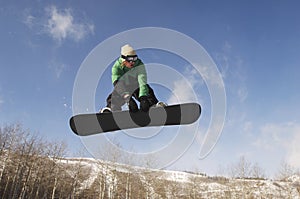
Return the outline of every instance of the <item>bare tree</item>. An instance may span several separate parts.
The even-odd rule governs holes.
[[[52,198],[61,197],[66,198],[73,184],[71,182],[72,177],[65,171],[65,167],[58,161],[64,156],[66,147],[64,143],[52,143],[43,141],[41,138],[27,130],[24,130],[21,125],[17,124],[12,125],[8,125],[0,128],[0,155],[1,159],[0,164],[0,198]]]
[[[49,145],[49,158],[53,159],[52,160],[52,163],[50,164],[49,171],[48,171],[52,179],[52,187],[51,198],[54,199],[56,190],[58,187],[58,182],[60,175],[60,168],[58,164],[57,165],[57,160],[58,160],[64,156],[66,151],[66,145],[63,143],[54,143],[51,145]]]
[[[24,144],[26,145],[26,149],[25,154],[23,157],[24,158],[21,162],[25,163],[24,175],[24,179],[22,180],[22,184],[20,196],[18,197],[22,198],[26,197],[27,194],[26,194],[32,186],[31,182],[33,177],[33,173],[34,171],[37,167],[37,161],[40,155],[41,149],[41,145],[38,143],[41,143],[41,140],[36,136],[32,136],[28,138]]]
[[[6,127],[4,131],[8,137],[11,141],[10,146],[7,153],[8,155],[5,159],[5,165],[4,172],[7,172],[6,175],[9,176],[9,180],[7,180],[4,191],[3,196],[12,197],[14,198],[19,196],[20,192],[22,188],[22,182],[24,177],[24,173],[26,170],[26,166],[22,162],[24,158],[26,155],[28,147],[25,143],[27,142],[28,134],[26,134],[23,130],[20,125],[13,125]],[[10,161],[13,159],[15,161]],[[5,192],[8,191],[7,193]]]
[[[104,199],[105,195],[106,194],[108,185],[107,184],[107,175],[106,175],[108,172],[108,165],[103,164],[101,161],[98,161],[97,163],[98,167],[98,171],[99,171],[97,178],[98,190],[98,198],[100,199]]]
[[[276,178],[279,180],[285,180],[289,177],[297,173],[300,173],[296,171],[298,170],[286,162],[282,161],[280,165],[280,167],[278,173],[276,174]]]
[[[251,172],[251,168],[252,164],[243,156],[241,156],[236,164],[233,164],[230,169],[230,173],[231,177],[240,178],[246,178],[250,176]]]
[[[256,163],[252,166],[251,171],[251,177],[254,178],[258,179],[262,179],[266,178],[265,170],[258,165],[258,163]]]
[[[3,183],[2,181],[3,179],[4,181],[3,176],[6,171],[7,164],[9,164],[8,160],[10,160],[13,152],[15,151],[15,148],[18,136],[18,130],[20,129],[20,125],[18,124],[16,125],[5,126],[4,128],[0,128],[1,138],[0,136],[1,140],[0,139],[1,146],[0,153],[2,161],[2,167],[0,175],[1,183]]]

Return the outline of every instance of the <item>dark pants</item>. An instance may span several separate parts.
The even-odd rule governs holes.
[[[119,94],[116,90],[115,87],[113,91],[109,96],[108,96],[106,100],[107,104],[107,108],[108,107],[112,109],[112,111],[116,111],[121,110],[121,107],[126,103],[124,99]],[[146,96],[150,106],[152,106],[159,102],[158,101],[156,97],[152,88],[147,84],[147,85],[149,92],[148,96]],[[138,101],[140,102],[139,95],[139,88],[132,93],[132,97],[133,97]]]

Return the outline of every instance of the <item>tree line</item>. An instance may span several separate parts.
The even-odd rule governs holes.
[[[19,124],[13,124],[0,127],[0,199],[13,198],[30,198],[34,199],[47,198],[97,198],[101,199],[108,198],[153,198],[159,191],[163,196],[166,191],[162,185],[163,181],[156,182],[158,175],[147,171],[142,173],[129,166],[125,172],[118,169],[116,165],[95,160],[97,163],[96,169],[87,164],[77,159],[74,161],[64,158],[66,151],[66,146],[64,143],[50,142],[44,140],[37,135],[32,134],[29,130],[24,130],[23,126]]]
[[[73,188],[68,184],[72,184],[73,179],[66,174],[65,170],[53,161],[53,159],[63,157],[66,148],[63,143],[51,143],[45,141],[36,135],[32,135],[28,130],[24,130],[21,124],[15,124],[11,125],[7,125],[0,128],[0,155],[1,159],[0,164],[0,194],[1,198],[46,198],[67,197],[66,192],[72,195]],[[63,189],[65,191],[59,191]]]
[[[224,185],[230,183],[227,177],[217,177],[211,178],[201,174],[196,174],[186,173],[189,177],[189,183],[183,183],[175,180],[169,181],[164,171],[158,171],[152,172],[146,169],[142,170],[138,168],[127,166],[120,168],[117,164],[94,160],[89,164],[86,159],[78,159],[74,160],[65,158],[67,147],[63,142],[58,143],[46,141],[36,134],[32,134],[29,130],[24,130],[21,124],[13,124],[0,127],[0,199],[13,198],[31,198],[35,199],[44,198],[97,198],[101,199],[108,198],[123,198],[127,199],[136,198],[199,198],[207,188],[200,183],[207,182],[217,182]],[[228,169],[233,178],[265,178],[264,170],[257,165],[251,163],[242,156],[239,161]],[[288,165],[284,165],[280,172],[281,177],[287,177],[293,173]],[[114,151],[109,151],[111,157],[120,158]]]

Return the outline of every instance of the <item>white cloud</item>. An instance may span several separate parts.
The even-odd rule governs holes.
[[[64,70],[66,69],[66,65],[65,64],[61,64],[59,65],[55,65],[57,66],[53,69],[55,69],[55,73],[57,78],[60,78],[61,75]]]
[[[223,44],[222,50],[224,51],[222,52],[229,53],[231,51],[232,47],[232,45],[227,41],[226,40]]]
[[[25,9],[23,13],[24,13],[23,22],[26,26],[33,30],[38,34],[47,34],[56,41],[61,42],[67,39],[72,40],[77,42],[85,38],[89,35],[94,33],[94,25],[87,20],[83,17],[75,16],[75,15],[72,9],[59,9],[55,6],[50,6],[45,8],[46,12],[41,14],[41,16],[33,16],[31,9]]]
[[[231,43],[228,41],[224,41],[224,42],[221,48],[221,52],[216,53],[216,60],[218,64],[218,67],[221,72],[222,76],[225,80],[227,89],[228,90],[242,103],[246,101],[248,97],[248,90],[245,83],[246,77],[244,62],[242,58],[235,52],[233,47]]]
[[[300,124],[293,122],[286,122],[288,123],[265,124],[261,129],[261,133],[257,140],[256,140],[254,144],[256,147],[264,149],[270,151],[284,151],[285,155],[285,161],[292,166],[300,168],[300,145],[299,147],[300,139]]]
[[[168,99],[167,103],[170,104],[175,104],[179,102],[181,103],[185,103],[189,102],[196,101],[196,96],[194,88],[195,88],[195,85],[200,84],[202,84],[202,80],[196,77],[198,73],[197,72],[195,69],[192,69],[187,67],[187,68],[183,75],[184,75],[184,78],[180,79],[173,83],[174,87],[172,89],[173,95]]]
[[[207,66],[203,65],[195,64],[196,63],[192,64],[198,67],[197,68],[201,71],[199,71],[201,75],[206,82],[207,85],[211,85],[216,86],[219,88],[224,88],[224,85],[222,80],[223,78],[220,72],[214,69],[212,66],[208,65]]]
[[[179,80],[176,82],[174,82],[173,94],[167,102],[169,104],[175,104],[179,102],[182,103],[191,102],[193,98],[193,90],[188,85],[186,81],[186,80],[182,79],[184,80]]]
[[[22,22],[28,27],[31,29],[37,24],[37,20],[36,17],[34,17],[31,13],[31,9],[28,9],[28,8],[24,10],[23,13],[23,18]]]
[[[244,87],[240,87],[237,92],[238,97],[240,101],[240,102],[244,102],[247,98],[248,96],[248,92],[247,88],[243,86]]]
[[[284,133],[284,129],[286,128],[284,124],[278,124],[268,123],[261,127],[259,133],[260,133],[258,137],[253,144],[257,147],[266,150],[270,151],[280,148],[278,147],[282,147],[287,144],[285,143],[284,142],[288,141],[284,135],[288,135]]]
[[[251,132],[253,129],[253,123],[250,121],[245,121],[243,124],[243,132],[250,134],[248,133]]]
[[[45,31],[54,39],[60,41],[64,40],[68,38],[78,41],[82,39],[88,35],[94,32],[94,25],[86,22],[80,22],[82,23],[75,22],[71,9],[65,9],[61,11],[58,10],[55,6],[51,6],[51,7],[46,8],[48,19],[47,23],[45,26]]]
[[[62,63],[58,63],[54,61],[52,61],[52,64],[51,62],[49,67],[53,72],[54,70],[55,76],[58,80],[59,79],[64,71],[67,69],[67,65],[66,65]]]
[[[293,134],[293,135],[289,143],[286,147],[287,149],[287,155],[286,159],[287,163],[294,167],[299,168],[300,168],[300,144],[299,146],[300,140],[300,125],[295,125],[297,126],[293,126],[291,130]]]
[[[0,96],[0,107],[4,102],[3,98]]]
[[[27,15],[24,20],[24,22],[29,28],[33,28],[33,27],[35,24],[36,18],[35,17],[31,15]]]
[[[223,44],[221,52],[216,53],[216,59],[218,63],[218,67],[221,72],[223,78],[226,78],[228,76],[229,68],[231,64],[232,59],[230,54],[232,50],[232,45],[227,41],[226,40]]]

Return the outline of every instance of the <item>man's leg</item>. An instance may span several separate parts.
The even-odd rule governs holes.
[[[145,96],[139,97],[139,88],[134,91],[133,95],[140,103],[140,109],[143,111],[148,111],[150,107],[155,105],[159,102],[158,101],[156,97],[152,88],[147,84],[147,85],[149,92],[148,96]]]
[[[157,104],[158,103],[158,99],[156,97],[154,93],[154,90],[147,84],[149,92],[148,99],[150,107]]]
[[[106,100],[107,104],[106,106],[110,108],[111,108],[112,111],[120,111],[123,109],[121,108],[125,103],[125,102],[123,98],[114,90],[107,98]]]

